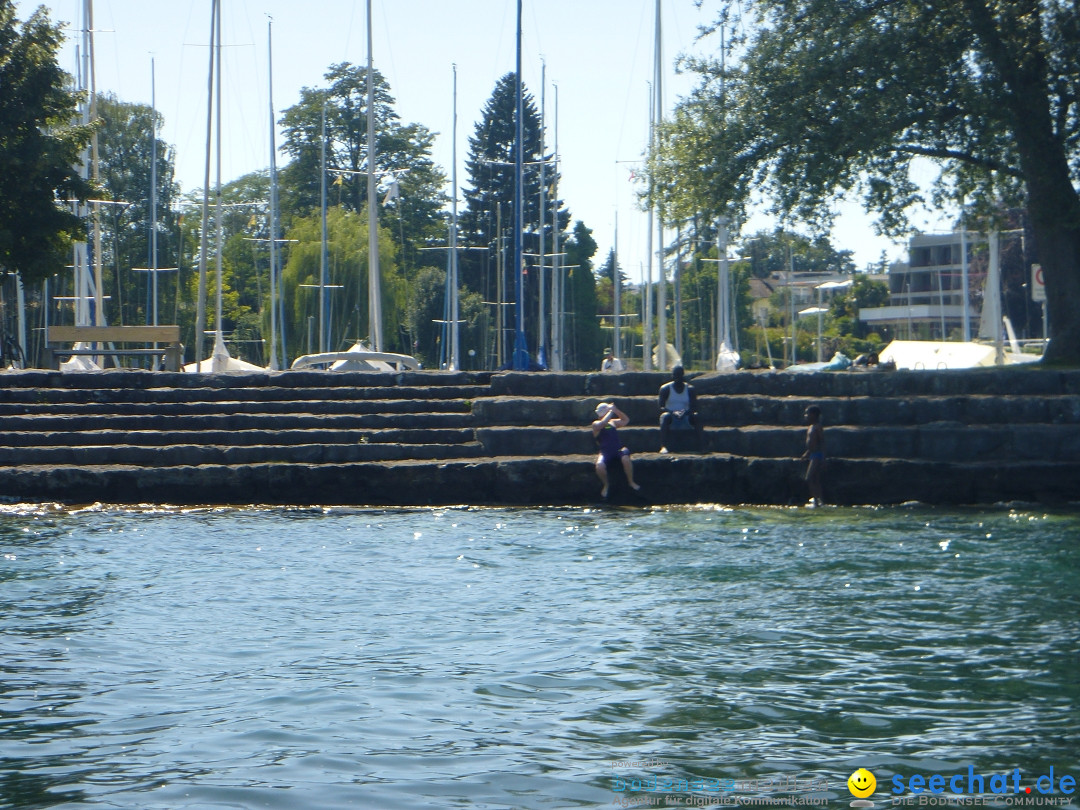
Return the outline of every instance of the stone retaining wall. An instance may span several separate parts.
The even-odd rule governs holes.
[[[684,451],[659,456],[656,391],[667,375],[656,373],[597,374],[404,372],[399,374],[294,372],[212,375],[119,371],[74,374],[34,371],[0,373],[0,497],[64,502],[413,505],[566,505],[596,503],[599,487],[593,468],[595,449],[588,427],[596,402],[615,399],[633,422],[620,433],[632,451],[642,498],[616,488],[615,503],[799,504],[805,501],[802,412],[812,402],[822,408],[829,452],[825,499],[836,504],[888,504],[916,501],[939,504],[982,504],[1017,501],[1057,504],[1080,502],[1080,372],[1025,368],[960,372],[735,373],[694,378],[706,431],[704,448],[694,448],[690,433],[678,438]]]

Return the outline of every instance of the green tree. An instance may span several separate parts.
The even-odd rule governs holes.
[[[922,197],[909,172],[917,156],[935,161],[940,170],[935,199],[980,199],[987,204],[1025,199],[1038,258],[1045,270],[1052,337],[1046,360],[1080,363],[1080,118],[1075,109],[1080,90],[1080,17],[1075,4],[1064,0],[888,0],[756,0],[749,5],[757,14],[739,66],[711,58],[689,63],[703,77],[699,86],[679,107],[668,131],[666,159],[654,167],[674,209],[720,211],[745,204],[754,192],[766,187],[779,211],[819,224],[828,223],[830,204],[837,192],[862,191],[867,208],[879,212],[881,228],[894,235],[907,228],[906,209]],[[730,5],[714,27],[731,25]]]
[[[851,286],[842,294],[835,295],[829,305],[829,317],[835,325],[836,333],[840,335],[850,335],[856,338],[865,339],[871,330],[866,324],[859,320],[859,309],[887,306],[889,298],[889,289],[886,283],[870,279],[867,275],[860,274],[853,277]]]
[[[80,163],[80,153],[90,141],[93,127],[72,125],[77,109],[77,95],[68,89],[72,78],[58,67],[57,55],[63,37],[59,26],[52,24],[44,8],[40,8],[19,28],[12,0],[0,0],[0,266],[19,272],[25,284],[39,281],[57,272],[70,262],[69,250],[73,241],[85,239],[85,225],[63,202],[70,200],[86,200],[91,194],[92,184],[81,178],[74,167]]]
[[[117,204],[103,206],[100,216],[106,293],[112,296],[111,321],[123,324],[150,323],[152,316],[151,292],[153,285],[151,274],[131,272],[134,267],[149,268],[152,264],[151,158],[153,127],[161,118],[150,106],[122,102],[112,95],[103,95],[96,100],[100,126],[98,141],[98,170],[104,196]],[[178,259],[177,200],[180,188],[174,181],[174,149],[157,139],[157,183],[158,267],[176,267]],[[175,294],[175,276],[161,272],[158,281],[160,323],[171,322],[172,313],[163,318],[163,303]]]
[[[293,158],[281,172],[281,198],[286,222],[292,214],[304,216],[320,209],[323,109],[326,113],[328,206],[340,205],[351,211],[360,211],[367,204],[367,69],[343,63],[332,66],[326,74],[326,88],[302,88],[300,101],[283,113],[281,121],[286,135],[282,149]],[[377,192],[384,204],[380,209],[380,225],[394,235],[402,270],[407,276],[427,262],[418,251],[431,242],[446,240],[446,224],[444,212],[446,175],[430,159],[435,134],[419,123],[403,124],[393,108],[394,101],[385,78],[377,70],[373,72],[377,178]]]
[[[593,272],[592,257],[596,254],[597,246],[591,231],[579,219],[575,224],[572,237],[565,242],[566,264],[570,268],[567,273],[566,298],[569,311],[566,315],[564,340],[566,349],[564,367],[569,370],[597,369],[602,359],[603,337],[597,312],[596,279]]]
[[[328,210],[327,227],[328,284],[336,286],[325,293],[329,296],[329,334],[328,351],[344,351],[359,339],[369,342],[368,308],[367,304],[368,236],[366,209],[357,213],[339,206]],[[286,304],[286,331],[290,357],[318,350],[319,296],[321,237],[321,216],[317,213],[310,216],[295,218],[288,234],[289,240],[295,240],[283,270],[283,293]],[[381,289],[384,317],[384,329],[390,352],[411,349],[406,320],[409,286],[396,270],[394,241],[389,231],[380,226],[378,235],[380,264],[383,273]],[[309,346],[309,318],[315,326],[312,340]]]
[[[427,267],[418,272],[414,281],[409,286],[409,298],[407,315],[408,327],[412,340],[413,350],[412,354],[428,368],[438,368],[449,359],[449,348],[444,343],[444,328],[446,294],[446,269]],[[459,337],[462,354],[462,366],[467,369],[473,368],[480,360],[471,360],[468,353],[471,348],[474,352],[473,358],[482,357],[484,306],[479,295],[473,291],[459,292],[459,314],[462,322],[459,327]]]
[[[463,284],[494,302],[497,290],[496,274],[500,208],[504,252],[505,298],[511,300],[515,292],[510,257],[513,251],[516,93],[516,74],[508,73],[499,79],[470,138],[466,166],[470,186],[463,191],[466,206],[459,219],[463,242],[471,246],[488,248],[486,252],[471,251],[463,255],[461,273]],[[526,279],[524,307],[527,313],[538,312],[540,274],[536,273],[540,229],[541,161],[551,161],[552,155],[543,153],[540,120],[532,96],[523,90],[524,183],[523,196],[523,247],[529,272]],[[545,253],[551,253],[553,241],[552,202],[557,186],[557,173],[552,163],[544,166],[544,218]],[[537,346],[538,319],[530,315],[526,322],[529,346]],[[563,235],[570,221],[570,213],[559,203],[557,229]],[[550,270],[544,274],[545,286],[550,290]]]
[[[744,239],[741,248],[741,254],[750,260],[750,273],[757,278],[766,278],[777,272],[787,272],[793,265],[796,272],[824,272],[842,274],[851,274],[856,272],[851,250],[835,250],[828,236],[822,235],[812,238],[778,228],[772,232],[760,231]]]
[[[598,269],[596,285],[597,312],[601,322],[602,334],[605,347],[614,347],[614,281],[616,272],[620,281],[620,306],[621,326],[620,331],[621,353],[624,363],[629,360],[634,339],[635,330],[637,326],[637,341],[640,341],[640,324],[636,324],[633,316],[640,308],[640,296],[636,287],[632,286],[629,279],[618,262],[614,249],[610,249],[602,266]]]

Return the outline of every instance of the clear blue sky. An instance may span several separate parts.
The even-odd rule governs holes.
[[[555,85],[558,89],[558,136],[562,178],[560,193],[574,216],[593,229],[601,262],[612,244],[618,211],[620,264],[635,279],[646,261],[646,217],[637,207],[630,169],[643,154],[648,133],[648,84],[653,72],[654,0],[525,0],[523,18],[523,76],[539,106],[542,62],[546,63],[546,119],[549,144],[555,133]],[[452,159],[452,65],[457,64],[459,186],[467,185],[464,164],[468,138],[498,78],[515,68],[515,1],[507,0],[373,0],[374,60],[389,81],[401,120],[421,123],[437,133],[434,158],[450,174]],[[298,101],[301,87],[320,87],[326,69],[335,62],[367,63],[365,5],[362,0],[223,0],[224,63],[223,181],[269,166],[267,15],[273,18],[274,106],[277,114]],[[207,46],[211,0],[93,0],[97,89],[115,93],[123,102],[151,102],[151,57],[155,61],[156,105],[166,121],[160,136],[176,147],[178,180],[185,191],[202,186],[205,157]],[[665,108],[690,89],[692,78],[674,75],[674,60],[678,53],[696,48],[697,26],[712,19],[715,2],[698,11],[690,0],[663,0]],[[870,221],[850,205],[833,236],[837,246],[854,250],[860,267],[887,251],[890,258],[902,256],[902,247],[871,234]],[[62,66],[75,72],[75,47],[82,24],[82,0],[48,0],[53,19],[72,24]],[[18,15],[23,19],[41,3],[18,0]],[[744,233],[772,224],[760,217],[751,221]]]

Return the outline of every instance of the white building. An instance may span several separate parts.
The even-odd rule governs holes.
[[[909,240],[909,263],[894,265],[889,272],[890,302],[888,306],[862,309],[858,318],[872,327],[890,327],[898,337],[940,340],[949,337],[951,333],[963,330],[964,304],[964,285],[963,256],[965,249],[959,232],[948,234],[917,234]],[[981,290],[985,279],[985,271],[976,272],[971,263],[976,248],[985,243],[985,238],[969,234],[966,247],[968,269],[967,290]],[[970,295],[968,321],[977,327],[982,295]]]

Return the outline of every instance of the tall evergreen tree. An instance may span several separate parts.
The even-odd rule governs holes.
[[[511,255],[513,242],[515,162],[516,74],[509,73],[499,79],[470,138],[466,166],[471,186],[463,191],[466,205],[459,219],[463,242],[471,246],[488,248],[487,252],[472,251],[462,259],[461,273],[463,283],[490,301],[495,301],[499,211],[501,207],[502,238],[506,258]],[[530,313],[536,312],[538,304],[538,264],[540,221],[541,161],[548,161],[544,167],[545,205],[544,217],[545,253],[551,253],[553,230],[552,205],[558,174],[550,153],[542,153],[540,119],[532,96],[523,90],[524,229],[523,246],[526,258],[525,308]],[[508,257],[504,262],[504,299],[513,298],[514,278]],[[564,234],[570,220],[570,213],[559,203],[556,228]],[[530,347],[536,347],[536,317],[527,321]]]

